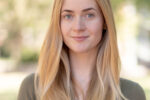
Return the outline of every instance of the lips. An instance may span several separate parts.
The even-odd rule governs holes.
[[[73,36],[72,38],[75,40],[80,42],[83,41],[89,37],[87,36]]]

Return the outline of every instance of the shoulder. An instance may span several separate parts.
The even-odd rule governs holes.
[[[31,74],[30,74],[24,78],[20,86],[19,92],[18,95],[17,100],[37,100],[35,98],[34,85],[34,73],[33,73]]]
[[[120,79],[120,84],[121,90],[125,97],[130,100],[146,100],[145,94],[143,88],[137,83],[127,79],[121,78]]]

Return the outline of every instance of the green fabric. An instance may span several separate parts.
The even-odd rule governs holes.
[[[120,84],[121,90],[124,95],[124,96],[130,100],[146,100],[145,94],[142,88],[139,84],[132,81],[126,79],[120,78]],[[22,81],[21,87],[20,85],[20,89],[19,91],[17,100],[36,100],[36,98],[34,90],[34,73],[29,75]]]

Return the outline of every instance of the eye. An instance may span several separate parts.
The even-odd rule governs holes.
[[[87,18],[91,18],[94,17],[94,14],[87,14],[86,16]]]
[[[70,14],[66,14],[68,15],[64,15],[63,18],[67,20],[73,19],[71,18],[74,17]]]

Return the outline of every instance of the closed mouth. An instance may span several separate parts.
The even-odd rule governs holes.
[[[74,38],[87,38],[89,36],[71,36]]]
[[[72,38],[76,40],[77,41],[82,41],[89,37],[90,36],[73,36]]]

